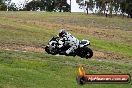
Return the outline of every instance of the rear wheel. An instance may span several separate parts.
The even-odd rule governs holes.
[[[51,51],[47,45],[45,48],[45,51],[49,54],[55,55],[59,53],[58,52],[56,48],[52,49]]]
[[[48,46],[47,47],[46,45],[45,50],[49,55],[50,53],[50,51]]]

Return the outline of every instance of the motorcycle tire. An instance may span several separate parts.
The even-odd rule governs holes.
[[[86,47],[84,48],[85,50],[85,54],[86,52],[85,58],[87,59],[92,57],[93,56],[93,52],[90,48]]]
[[[55,55],[59,53],[58,52],[57,49],[52,49],[54,50],[50,51],[48,46],[46,46],[45,49],[45,51],[49,54]]]
[[[47,45],[45,48],[45,51],[49,54],[50,54],[49,47]]]

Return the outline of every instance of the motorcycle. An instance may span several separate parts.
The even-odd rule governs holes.
[[[49,44],[45,47],[45,51],[49,54],[56,55],[57,54],[62,55],[61,52],[65,51],[69,48],[71,47],[67,45],[66,45],[60,48],[58,47],[59,45],[59,39],[61,38],[57,37],[52,37],[48,43]],[[90,41],[86,40],[81,40],[83,41],[80,41],[78,48],[73,52],[75,56],[76,56],[76,55],[81,57],[82,58],[86,58],[87,59],[92,57],[93,55],[93,51],[89,48],[86,46],[90,45]]]

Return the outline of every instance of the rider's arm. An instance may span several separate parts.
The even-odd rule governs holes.
[[[63,47],[64,44],[63,39],[60,39],[58,43],[60,44],[58,46],[59,48]]]

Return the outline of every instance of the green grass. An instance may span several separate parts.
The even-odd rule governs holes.
[[[102,19],[106,19],[107,18],[103,18],[95,17],[96,18],[89,16],[91,17],[85,16],[83,18],[82,14],[81,16],[78,14],[73,14],[69,15],[68,13],[65,14],[61,13],[63,14],[54,13],[56,14],[50,13],[43,13],[45,14],[39,13],[34,13],[20,14],[23,12],[18,13],[12,13],[6,14],[7,16],[1,18],[0,23],[1,24],[6,26],[7,27],[0,28],[0,37],[1,42],[4,42],[12,44],[12,43],[16,43],[30,45],[34,45],[39,46],[43,44],[43,43],[46,44],[50,37],[51,37],[57,34],[59,28],[58,26],[54,27],[54,25],[52,28],[52,25],[47,25],[51,23],[48,23],[43,25],[42,22],[49,21],[49,16],[51,20],[55,20],[56,16],[61,18],[57,19],[60,20],[63,18],[65,24],[65,22],[68,24],[66,20],[67,20],[66,18],[70,17],[70,18],[74,15],[76,15],[77,16],[73,18],[75,19],[76,18],[80,23],[86,23],[87,21],[87,19],[91,21],[92,18],[98,20],[98,22],[100,18],[102,25]],[[83,35],[84,34],[77,34],[79,33],[75,34],[78,36],[75,36],[79,38],[82,37],[88,39],[90,39],[92,47],[108,51],[121,54],[125,56],[131,57],[132,54],[131,49],[132,51],[132,46],[131,42],[127,44],[125,42],[121,43],[122,42],[116,42],[116,40],[113,40],[113,41],[110,39],[107,40],[99,39],[98,36],[95,36],[91,35],[87,36],[87,34]],[[123,31],[118,31],[114,33],[115,37],[117,34],[119,37],[123,35],[126,36],[123,38],[131,39],[130,33],[127,32],[122,30]],[[41,22],[39,18],[41,18],[41,16],[43,21]],[[36,19],[36,21],[31,21],[35,19]],[[51,26],[51,28],[48,28],[48,26]],[[118,40],[122,41],[122,38]],[[27,16],[27,15],[31,15],[32,16]],[[77,17],[81,17],[79,18],[77,19]],[[83,22],[80,20],[84,20]],[[118,22],[116,21],[114,20],[114,22]],[[80,28],[80,30],[84,30],[82,29]],[[123,39],[124,41],[127,39]],[[73,25],[75,24],[70,23]],[[129,23],[128,21],[127,25]],[[124,22],[123,19],[122,21]],[[27,22],[30,21],[32,22]],[[79,25],[82,26],[81,24]],[[45,17],[45,21],[44,19]],[[121,20],[120,18],[119,20]],[[107,25],[106,23],[105,25]],[[16,14],[18,15],[15,15]],[[5,18],[6,17],[8,18]],[[37,24],[36,22],[37,21]],[[121,34],[118,34],[119,33]]]
[[[125,43],[113,42],[108,40],[108,41],[94,37],[95,36],[84,35],[80,34],[76,34],[74,35],[78,36],[79,39],[89,39],[91,42],[91,47],[95,49],[103,50],[111,52],[125,56],[125,57],[127,57],[122,59],[127,59],[127,58],[132,59],[131,56],[132,58],[132,51],[131,53],[132,49],[132,45],[130,44]],[[130,55],[130,58],[129,57]]]
[[[14,88],[38,88],[55,88],[53,87],[60,88],[70,88],[68,87],[77,88],[88,88],[86,87],[93,88],[98,87],[102,88],[106,87],[107,88],[112,88],[110,87],[117,88],[131,88],[132,86],[131,84],[89,84],[82,86],[81,86],[77,84],[75,79],[78,73],[78,66],[80,63],[83,64],[87,64],[90,66],[86,68],[85,68],[87,73],[92,74],[102,74],[100,73],[107,74],[113,73],[115,74],[119,74],[123,73],[128,74],[128,73],[132,74],[131,67],[132,69],[132,65],[118,64],[109,63],[93,61],[94,60],[79,60],[81,59],[77,57],[75,58],[71,57],[59,56],[60,57],[56,56],[48,55],[44,53],[38,53],[28,52],[28,53],[9,51],[0,51],[0,86],[3,88],[3,87]]]
[[[71,33],[81,40],[82,39],[88,39],[92,42],[90,47],[94,50],[102,51],[107,53],[111,52],[117,55],[122,56],[121,60],[127,61],[131,63],[132,61],[132,37],[131,33],[132,29],[132,20],[130,19],[114,17],[113,19],[91,15],[85,15],[81,13],[71,13],[73,14],[65,13],[55,13],[33,12],[0,12],[0,48],[4,46],[7,48],[14,47],[16,45],[20,45],[37,46],[41,47],[42,43],[46,45],[49,39],[53,36],[57,35],[59,29],[62,28],[72,29]],[[53,56],[45,53],[37,52],[39,53],[31,52],[24,52],[20,51],[16,52],[13,50],[7,51],[3,49],[0,49],[0,88],[52,88],[56,87],[57,88],[90,88],[105,88],[103,87],[109,88],[113,87],[114,88],[132,88],[132,83],[128,84],[89,84],[82,86],[78,85],[75,80],[77,75],[78,69],[79,64],[87,64],[90,66],[85,70],[90,74],[128,74],[132,75],[132,65],[125,63],[121,63],[115,60],[111,61],[99,61],[93,58],[88,60],[83,59],[83,60],[78,57]],[[96,32],[101,34],[94,35]],[[120,29],[116,29],[117,26]],[[111,36],[115,36],[112,39]],[[102,58],[97,58],[100,59]]]

